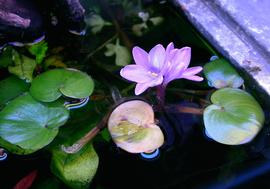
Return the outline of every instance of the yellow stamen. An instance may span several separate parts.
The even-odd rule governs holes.
[[[149,71],[148,73],[152,75],[150,76],[157,77],[158,75],[158,74],[154,72]]]

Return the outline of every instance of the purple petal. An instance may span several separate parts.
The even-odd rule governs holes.
[[[160,85],[163,81],[163,77],[164,76],[160,75],[154,79],[150,82],[148,82],[149,87],[152,87]]]
[[[179,49],[171,49],[170,51],[170,48],[172,48],[168,46],[171,44],[169,44],[166,49],[166,57],[164,64],[161,70],[161,74],[165,75],[166,73],[170,71],[172,64],[171,66],[171,61],[173,57],[174,57],[178,50]],[[168,49],[169,49],[168,52],[167,49]]]
[[[190,76],[188,76],[182,77],[182,78],[195,81],[201,81],[204,79],[202,77],[194,75]]]
[[[172,80],[174,79],[174,75],[176,74],[173,74],[174,70],[172,70],[172,66],[171,62],[167,61],[166,64],[166,71],[164,68],[165,73],[164,74],[164,83],[167,84]]]
[[[202,70],[202,67],[201,66],[197,66],[195,67],[187,68],[182,75],[183,76],[189,76],[194,75],[198,73]]]
[[[148,73],[148,70],[147,70],[143,67],[139,65],[128,65],[121,69],[120,74],[122,77],[128,80],[133,81],[139,83],[143,83],[148,82],[154,79],[153,78],[152,76],[151,78],[151,74]]]
[[[159,71],[163,68],[164,63],[166,55],[164,47],[161,45],[159,44],[157,45],[153,48],[150,50],[149,55],[150,62],[152,66],[153,67]]]
[[[139,95],[144,92],[148,87],[149,89],[149,86],[145,83],[140,84],[142,83],[138,83],[135,88],[135,95]]]
[[[137,46],[133,48],[132,52],[134,60],[137,65],[140,65],[144,67],[149,67],[149,64],[148,53],[139,47],[138,48]]]
[[[170,42],[166,48],[166,53],[168,53],[174,49],[174,45],[172,41],[171,44]]]
[[[191,56],[191,48],[187,47],[183,47],[185,48],[177,49],[175,52],[175,48],[172,52],[174,52],[174,55],[170,57],[170,60],[166,60],[167,65],[169,62],[170,64],[171,65],[167,66],[165,76],[164,82],[167,84],[171,81],[175,79],[181,78],[182,75],[187,68],[190,62]]]
[[[138,83],[135,88],[135,94],[138,95],[144,92],[147,88],[156,86],[160,85],[163,81],[163,77],[162,76],[158,76],[158,77],[149,82],[143,83]]]
[[[194,75],[198,73],[202,70],[202,67],[200,66],[195,66],[197,67],[193,67],[186,69],[181,75],[180,74],[178,78],[183,78],[195,81],[202,81],[203,79],[204,78]]]
[[[174,66],[173,67],[178,71],[182,70],[187,68],[190,62],[191,58],[191,48],[189,47],[184,47],[180,49],[176,52],[171,61]]]

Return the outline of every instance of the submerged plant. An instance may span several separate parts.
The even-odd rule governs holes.
[[[129,51],[127,47],[120,45],[120,44],[118,37],[115,44],[111,43],[107,44],[106,47],[107,49],[104,54],[108,57],[115,55],[115,64],[118,66],[124,66],[130,63],[131,60],[131,56]]]
[[[113,24],[109,22],[104,20],[100,15],[95,14],[93,15],[92,15],[85,19],[86,25],[91,28],[91,32],[94,34],[96,34],[100,32],[103,28],[105,26],[110,26]]]
[[[140,36],[144,35],[148,30],[149,32],[149,25],[146,23],[150,22],[155,26],[161,24],[164,20],[164,18],[160,16],[155,17],[151,17],[150,19],[150,16],[148,12],[143,12],[143,11],[138,13],[138,17],[141,18],[142,22],[137,24],[135,24],[132,26],[132,30],[133,32],[136,36]]]
[[[191,47],[184,47],[180,49],[174,48],[174,44],[170,43],[166,49],[160,44],[157,45],[151,49],[149,53],[148,53],[139,47],[134,47],[132,52],[134,60],[136,64],[134,65],[128,65],[123,68],[120,73],[122,77],[126,79],[137,83],[135,90],[135,94],[139,95],[147,89],[151,87],[157,86],[157,95],[160,103],[163,104],[164,102],[165,89],[169,82],[176,79],[186,79],[196,81],[201,81],[204,79],[201,77],[196,75],[203,69],[199,66],[188,68],[190,63],[191,55]]]

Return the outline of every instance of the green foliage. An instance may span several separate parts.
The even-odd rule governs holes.
[[[97,102],[90,99],[90,100],[87,104],[87,105],[81,108],[72,110],[70,113],[70,118],[63,128],[61,127],[58,135],[53,142],[51,146],[51,148],[55,149],[59,148],[63,144],[67,145],[71,145],[81,138],[87,133],[94,127],[95,127],[100,120],[101,120],[105,113],[108,107],[108,104],[104,102],[106,101],[101,101]]]
[[[30,154],[34,152],[36,151],[32,149],[25,149],[20,147],[20,146],[12,144],[8,142],[0,137],[0,146],[8,150],[10,153],[14,154],[25,155]]]
[[[52,151],[52,155],[51,168],[52,172],[67,185],[72,188],[77,189],[79,189],[88,188],[90,183],[94,176],[97,170],[99,159],[92,145],[93,144],[86,144],[78,153],[72,154],[68,154],[64,152],[60,149],[55,149]]]
[[[26,83],[22,80],[14,76],[11,76],[5,79],[0,81],[0,108],[6,104],[4,103],[6,103],[23,93],[29,90],[29,84]]]
[[[18,53],[17,51],[13,50],[12,57],[13,55],[13,61],[15,65],[13,66],[9,66],[8,68],[9,72],[17,76],[21,79],[25,80],[27,82],[31,82],[33,78],[33,72],[36,66],[36,61],[28,57]]]
[[[80,151],[75,154],[67,154],[61,150],[61,145],[70,146],[82,137],[94,127],[95,127],[104,115],[99,112],[106,112],[105,109],[108,106],[102,101],[96,102],[90,100],[86,106],[82,108],[72,111],[70,119],[65,126],[61,128],[58,135],[52,144],[50,150],[52,151],[53,157],[51,163],[51,169],[54,174],[65,183],[69,186],[73,188],[86,188],[94,177],[98,164],[98,157],[92,145],[93,144],[86,144]]]
[[[216,60],[215,60],[206,64],[203,69],[205,77],[207,78],[209,85],[214,87],[217,88],[223,88],[227,87],[238,88],[242,86],[244,82],[244,80],[239,75],[235,69],[231,66],[229,62],[228,62],[224,59],[218,59]]]
[[[17,146],[26,151],[34,152],[42,148],[50,143],[54,139],[58,132],[58,128],[64,124],[67,120],[69,116],[69,111],[61,104],[56,102],[47,104],[41,103],[32,98],[30,94],[27,93],[18,97],[9,103],[0,113],[0,137],[9,143]],[[9,150],[14,151],[8,147],[9,145],[1,144],[1,145]]]
[[[38,64],[42,63],[42,62],[46,56],[46,53],[48,49],[48,45],[47,42],[45,42],[44,40],[40,42],[29,47],[28,49],[30,53],[36,57],[36,63]]]
[[[251,95],[244,91],[239,89],[227,88],[223,88],[213,93],[211,97],[212,105],[208,106],[204,111],[203,120],[204,118],[204,123],[207,133],[216,141],[225,144],[233,145],[242,144],[246,143],[252,140],[257,134],[263,125],[264,121],[264,113],[262,109],[258,103]]]
[[[90,76],[80,71],[73,69],[55,69],[46,72],[36,77],[33,81],[30,90],[31,95],[38,100],[45,102],[51,102],[56,100],[63,95],[68,97],[75,98],[85,98],[91,95],[93,91],[94,87],[94,83]]]
[[[119,43],[119,39],[117,39],[116,42],[116,44],[112,44],[112,43],[106,45],[107,51],[106,49],[105,56],[111,56],[115,55],[115,64],[118,66],[124,66],[130,63],[131,59],[131,56],[129,51],[125,46],[121,46]]]
[[[12,57],[12,53],[13,49],[10,47],[6,47],[8,48],[4,48],[2,52],[0,54],[0,69],[1,67],[5,68],[7,67],[13,63]]]
[[[102,133],[100,133],[103,139],[108,142],[111,140],[111,137],[109,132],[107,128],[105,128],[100,132]]]

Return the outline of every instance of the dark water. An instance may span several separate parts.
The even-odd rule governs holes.
[[[166,143],[160,150],[160,154],[157,159],[150,161],[145,160],[139,155],[128,154],[115,146],[113,142],[95,141],[94,145],[100,159],[99,168],[90,188],[106,189],[115,188],[121,189],[138,188],[156,189],[183,188],[215,189],[222,188],[269,188],[270,164],[270,153],[269,148],[270,140],[269,119],[263,129],[253,142],[246,145],[236,146],[229,146],[220,144],[208,138],[204,133],[202,122],[202,117],[186,114],[168,114],[164,115],[156,113],[166,137]],[[91,7],[97,6],[104,18],[109,20],[112,13],[122,27],[122,31],[129,37],[133,44],[140,46],[148,50],[156,44],[160,43],[166,45],[172,40],[177,47],[192,46],[192,65],[201,65],[205,64],[213,54],[209,48],[204,45],[197,32],[177,10],[169,3],[161,4],[157,2],[147,3],[142,5],[155,16],[162,16],[165,20],[161,25],[154,27],[141,37],[132,36],[129,27],[134,18],[123,16],[126,12],[117,3],[109,4],[109,11],[105,1],[84,1],[83,5]],[[49,28],[47,32],[47,40],[51,47],[60,45],[64,47],[65,60],[76,60],[78,63],[70,63],[74,67],[82,69],[106,86],[115,85],[121,89],[127,86],[118,78],[119,70],[106,60],[101,52],[90,58],[86,58],[97,46],[114,35],[115,28],[104,28],[98,36],[91,34],[81,37],[75,37],[67,33],[63,34],[61,29]],[[32,155],[26,156],[9,155],[6,161],[0,162],[0,188],[12,188],[17,181],[34,169],[38,169],[38,177],[32,188],[38,188],[44,180],[51,179],[52,184],[49,188],[56,186],[60,188],[67,188],[50,174],[50,154],[45,151],[40,151]],[[170,87],[175,88],[179,87],[193,89],[210,90],[206,83],[200,84],[193,84],[187,81],[182,82],[173,82]],[[169,93],[168,101],[174,103],[192,103],[188,101],[180,101],[174,95]],[[266,117],[268,118],[269,112],[265,106]],[[87,14],[91,14],[90,9],[86,9]],[[97,66],[97,61],[102,63]]]

